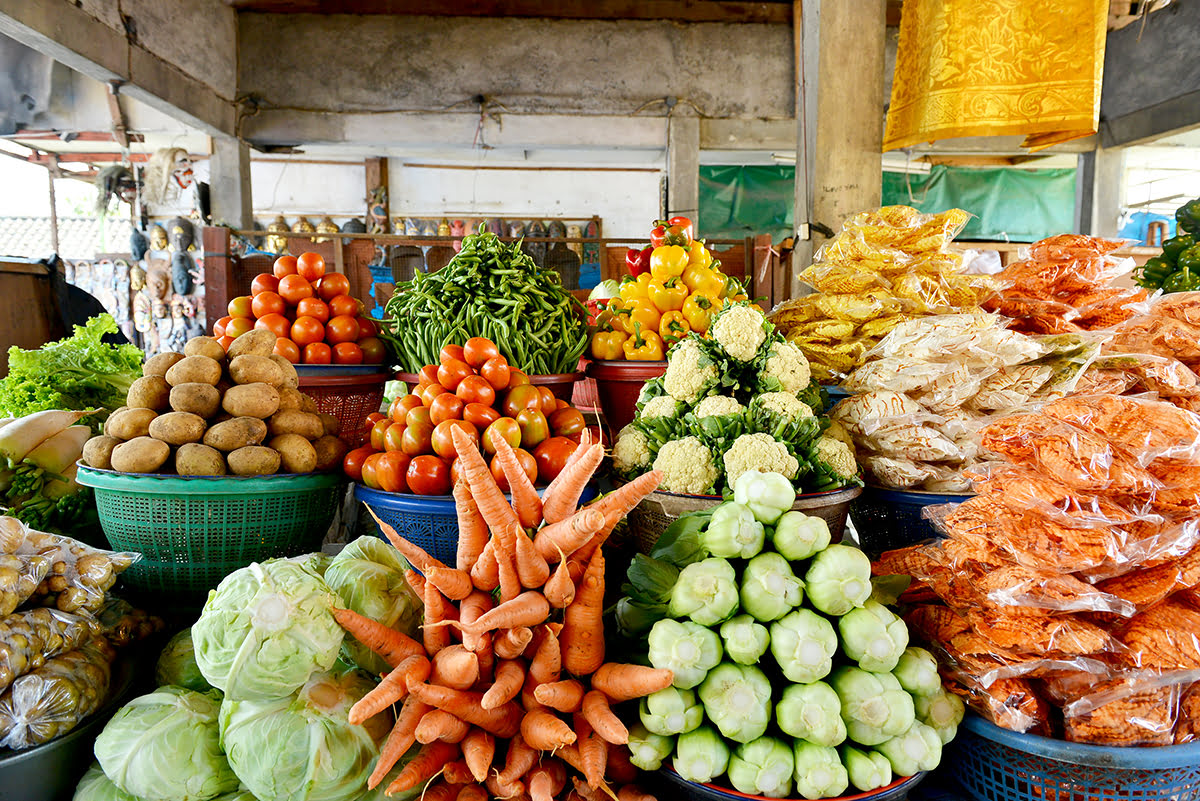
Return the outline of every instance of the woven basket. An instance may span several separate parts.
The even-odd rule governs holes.
[[[928,540],[937,539],[940,535],[930,520],[923,517],[923,510],[928,506],[962,503],[974,494],[945,494],[907,490],[897,490],[868,485],[863,492],[850,506],[850,516],[862,550],[874,558],[885,551],[916,544]]]
[[[299,390],[312,398],[319,412],[333,415],[341,423],[340,436],[350,448],[356,448],[364,442],[370,431],[365,419],[372,413],[379,412],[383,401],[385,384],[392,376],[387,372],[357,372],[341,371],[335,367],[329,372],[323,372],[314,375],[310,366],[307,370],[300,370]]]

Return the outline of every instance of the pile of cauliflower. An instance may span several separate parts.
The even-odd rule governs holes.
[[[714,316],[707,338],[692,334],[669,351],[666,374],[647,383],[639,397],[637,418],[620,432],[613,451],[614,468],[627,479],[656,468],[663,472],[661,490],[696,495],[721,494],[750,469],[783,474],[801,491],[827,491],[859,482],[852,438],[842,429],[817,416],[825,406],[820,387],[811,377],[808,362],[799,347],[786,341],[761,312],[747,304],[732,304]]]

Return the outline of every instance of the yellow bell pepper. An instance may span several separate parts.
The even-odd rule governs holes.
[[[669,348],[687,336],[691,329],[689,324],[682,311],[668,311],[661,317],[659,328],[659,333],[665,345]]]
[[[660,312],[676,311],[681,309],[689,293],[688,287],[677,278],[671,278],[666,281],[652,280],[649,286],[649,299]]]
[[[713,258],[710,252],[701,241],[693,241],[689,249],[689,266],[703,268],[709,268],[712,264]]]
[[[608,331],[598,331],[592,335],[590,348],[593,358],[600,360],[619,360],[623,358],[623,344],[628,339],[627,335],[619,331],[612,330]]]
[[[614,319],[613,327],[631,336],[635,333],[637,325],[651,331],[657,331],[661,316],[660,313],[648,298],[639,298],[623,301],[623,306],[615,311],[615,315],[620,318],[620,324]]]
[[[716,296],[703,293],[695,292],[687,298],[682,309],[683,314],[691,330],[702,334],[708,330],[711,316],[717,312],[721,306],[721,302]]]
[[[649,298],[648,293],[649,285],[652,279],[651,274],[645,273],[636,277],[628,276],[622,281],[619,290],[619,295],[622,299],[627,301],[635,298]]]
[[[698,292],[718,298],[726,285],[726,278],[722,272],[706,267],[701,267],[689,265],[682,277],[684,283],[692,293]]]
[[[657,281],[665,281],[673,277],[681,276],[688,265],[689,253],[684,247],[676,245],[664,245],[654,249],[651,254],[651,276]]]
[[[626,360],[636,360],[655,361],[664,359],[664,353],[663,342],[659,335],[652,330],[644,330],[639,323],[635,328],[635,334],[626,340],[622,346]]]

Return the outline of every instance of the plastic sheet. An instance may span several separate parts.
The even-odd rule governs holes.
[[[1097,433],[1132,454],[1142,466],[1160,458],[1168,458],[1193,461],[1200,457],[1200,416],[1161,401],[1109,395],[1077,396],[1058,400],[1043,407],[1042,414]]]
[[[22,749],[45,743],[72,730],[85,718],[99,708],[108,692],[111,675],[111,664],[114,654],[110,646],[101,638],[93,638],[80,647],[49,660],[41,667],[16,679],[7,692],[0,696],[0,746],[16,749]]]

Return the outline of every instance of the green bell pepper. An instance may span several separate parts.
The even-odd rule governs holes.
[[[1175,267],[1165,259],[1161,257],[1154,257],[1147,260],[1146,264],[1134,270],[1134,280],[1138,285],[1150,290],[1156,289],[1162,286],[1167,277],[1175,271]]]
[[[1171,263],[1175,263],[1181,253],[1196,244],[1195,238],[1191,234],[1183,233],[1164,241],[1162,247],[1162,253],[1161,258]]]
[[[1189,201],[1177,209],[1175,213],[1177,228],[1185,232],[1195,234],[1200,232],[1200,197]]]
[[[1178,269],[1186,269],[1192,272],[1200,273],[1200,245],[1193,245],[1180,253],[1176,262]]]
[[[1179,270],[1168,277],[1163,284],[1163,290],[1168,293],[1193,291],[1200,290],[1200,270],[1194,272],[1186,266]]]

